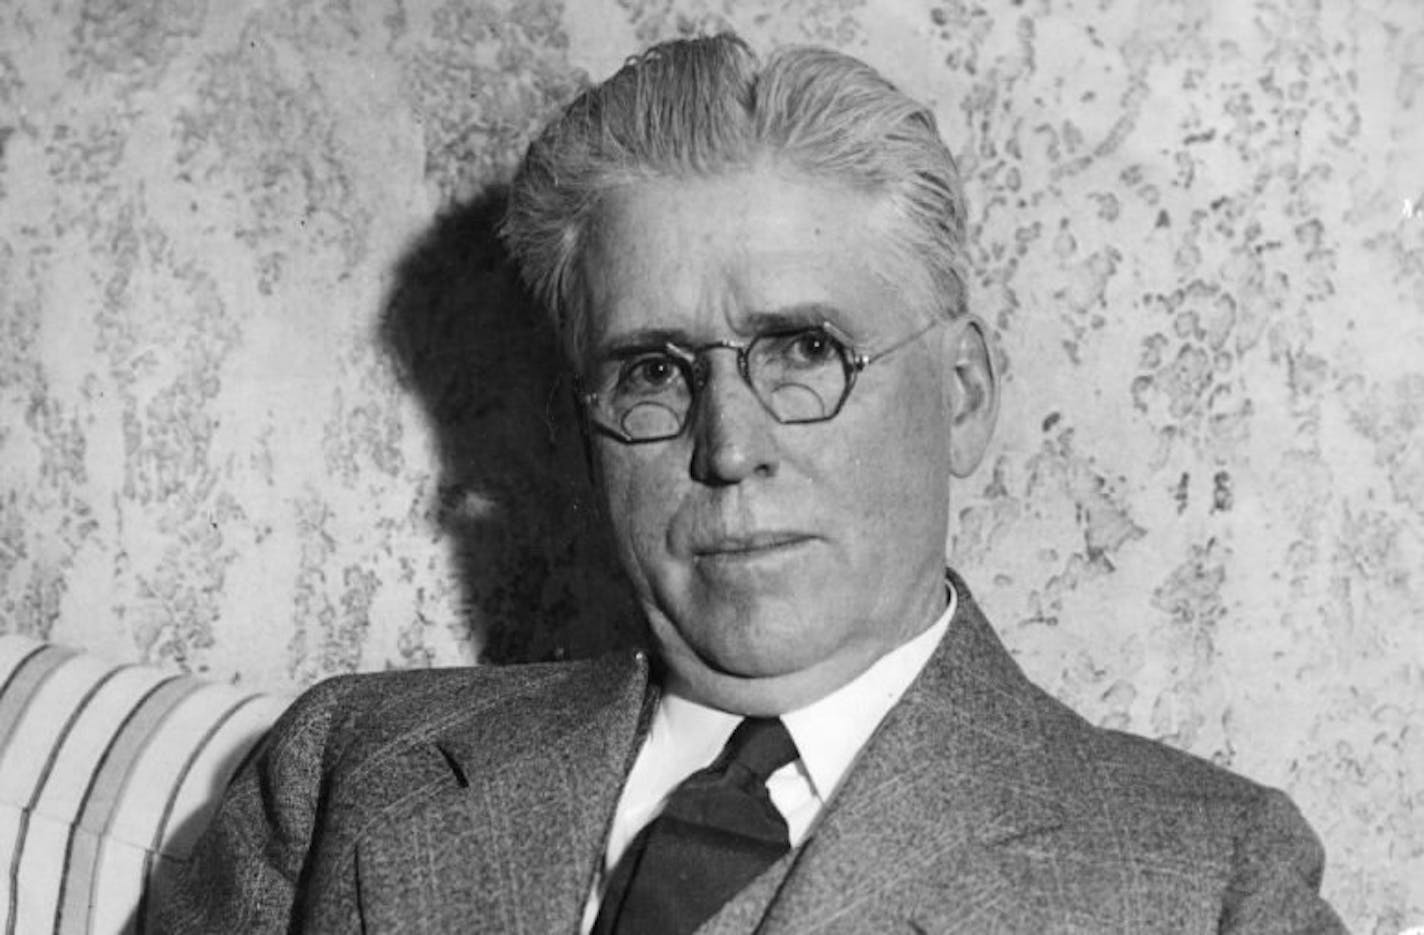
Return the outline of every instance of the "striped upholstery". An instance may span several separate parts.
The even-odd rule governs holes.
[[[143,932],[145,882],[187,854],[220,793],[242,759],[290,700],[133,665],[114,665],[81,653],[17,636],[0,636],[0,901],[4,922],[0,935],[39,933]]]

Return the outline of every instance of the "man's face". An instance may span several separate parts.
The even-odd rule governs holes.
[[[952,323],[931,330],[861,372],[841,412],[831,422],[780,425],[763,407],[738,374],[734,350],[706,351],[707,378],[680,437],[635,445],[598,435],[596,457],[621,559],[630,575],[674,687],[714,706],[751,713],[779,713],[812,701],[854,677],[882,654],[920,631],[942,611],[945,600],[943,573],[951,466],[950,431],[957,399],[945,350],[962,328]],[[748,343],[772,321],[831,322],[866,354],[887,348],[941,316],[922,272],[889,244],[892,215],[878,199],[827,184],[761,169],[709,179],[647,181],[622,189],[604,206],[584,265],[590,324],[585,366],[619,348],[647,344],[650,333],[686,346],[721,340]]]

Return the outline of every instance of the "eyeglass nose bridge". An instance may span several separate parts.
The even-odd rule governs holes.
[[[742,344],[726,339],[720,339],[704,343],[687,355],[692,377],[692,386],[694,393],[700,395],[710,379],[710,365],[707,353],[712,350],[723,349],[734,351],[736,355],[738,373],[747,387],[753,387],[749,372],[749,357],[750,345]]]

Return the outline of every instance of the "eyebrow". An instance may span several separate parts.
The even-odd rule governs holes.
[[[593,357],[604,359],[616,358],[652,348],[660,348],[668,344],[686,345],[690,342],[685,331],[674,328],[643,328],[598,341],[593,350]]]
[[[743,327],[738,330],[749,337],[767,333],[815,327],[829,322],[848,332],[844,324],[844,313],[836,307],[825,303],[809,302],[768,310],[758,310],[748,313],[743,320]],[[689,332],[681,328],[654,328],[637,329],[600,340],[594,348],[594,356],[606,359],[620,357],[643,350],[662,347],[669,343],[684,347],[696,346],[702,342],[695,340]]]
[[[825,303],[812,302],[793,305],[773,310],[755,311],[746,317],[752,333],[760,333],[818,326],[828,322],[835,324],[839,327],[844,320],[844,313],[836,307]]]

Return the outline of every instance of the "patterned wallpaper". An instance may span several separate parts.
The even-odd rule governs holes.
[[[951,553],[1030,674],[1094,720],[1155,736],[1290,791],[1328,845],[1326,891],[1355,931],[1386,934],[1424,923],[1424,29],[1420,0],[983,0],[289,0],[9,0],[0,12],[0,627],[261,687],[286,690],[345,670],[578,655],[638,636],[585,485],[583,455],[544,328],[513,284],[490,231],[504,179],[529,133],[558,102],[650,40],[731,25],[760,47],[813,40],[859,53],[935,108],[969,182],[976,309],[996,326],[1007,383],[1001,430],[988,464],[957,491]]]

